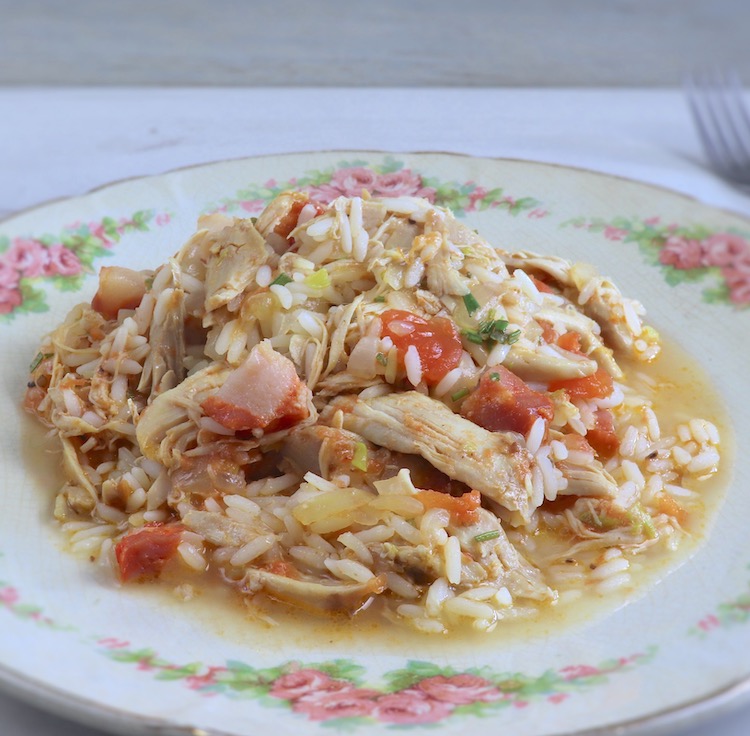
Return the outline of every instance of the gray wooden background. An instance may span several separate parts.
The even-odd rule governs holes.
[[[713,64],[734,64],[750,82],[750,0],[451,0],[276,0],[272,3],[237,0],[0,0],[0,85],[105,85],[460,86],[594,86],[598,85],[667,86],[679,84],[686,69]]]

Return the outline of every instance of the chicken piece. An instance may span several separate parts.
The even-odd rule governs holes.
[[[611,280],[600,275],[593,266],[586,264],[573,264],[561,258],[522,251],[514,253],[498,252],[507,264],[529,271],[539,271],[551,277],[561,288],[564,294],[574,302],[580,304],[584,313],[599,324],[604,340],[615,349],[638,358],[641,353],[635,349],[636,338],[641,338],[651,347],[658,350],[657,338],[652,331],[644,333],[640,318],[644,310],[638,301],[625,298]],[[653,351],[644,351],[653,358]],[[582,301],[581,296],[585,289],[586,296]]]
[[[101,267],[99,278],[99,287],[91,303],[92,308],[108,319],[115,319],[120,309],[135,309],[140,303],[146,291],[146,273],[119,266],[107,267]]]
[[[547,350],[533,349],[523,344],[515,344],[502,363],[515,374],[524,380],[546,382],[556,379],[566,379],[587,376],[593,374],[597,368],[596,361],[580,356],[558,350],[551,346],[546,346]]]
[[[327,411],[343,410],[343,428],[356,432],[375,444],[403,453],[420,455],[441,472],[453,479],[463,482],[512,511],[518,511],[524,520],[528,520],[533,510],[525,481],[531,470],[534,459],[523,446],[522,438],[518,434],[510,432],[491,432],[454,413],[441,402],[414,391],[361,400],[345,396],[332,401]]]
[[[605,497],[613,497],[617,495],[618,487],[615,481],[598,460],[593,460],[585,465],[579,465],[566,460],[558,463],[557,467],[568,481],[566,488],[558,491],[558,495],[567,495]]]
[[[199,415],[199,403],[210,392],[221,386],[231,371],[228,367],[214,364],[190,376],[177,386],[157,396],[154,400],[140,415],[136,422],[136,437],[141,450],[146,457],[161,462],[166,468],[173,468],[179,461],[179,456],[197,437],[198,428],[192,418]]]
[[[174,387],[183,381],[186,373],[184,365],[185,349],[185,294],[181,288],[171,288],[162,293],[158,301],[166,300],[164,307],[164,318],[156,322],[152,322],[149,335],[151,349],[137,391],[145,392],[150,382],[150,401],[160,393]]]
[[[296,606],[305,610],[322,613],[343,612],[352,615],[356,613],[374,596],[383,592],[386,587],[385,575],[374,576],[365,582],[356,582],[348,583],[330,580],[323,581],[301,576],[294,578],[278,574],[262,569],[249,569],[244,577],[242,585],[244,592],[250,594],[265,593],[272,598]]]
[[[476,512],[477,516],[476,521],[469,525],[448,524],[447,530],[452,536],[456,536],[459,540],[462,550],[485,570],[488,580],[500,587],[505,585],[513,596],[537,600],[553,599],[556,595],[546,584],[540,571],[522,556],[508,538],[498,518],[488,510],[480,508]]]
[[[264,341],[254,346],[245,362],[229,374],[220,389],[201,403],[201,407],[206,414],[227,428],[234,430],[262,430],[269,433],[288,428],[309,417],[312,395],[308,387],[299,379],[293,363],[287,358],[273,350],[268,341]]]
[[[211,247],[205,275],[205,311],[209,312],[227,304],[244,291],[254,280],[259,267],[266,263],[271,253],[263,238],[249,219],[236,219],[232,226],[225,228],[217,234]]]
[[[303,475],[307,472],[312,472],[327,479],[340,474],[350,475],[355,468],[351,468],[358,442],[364,444],[362,437],[352,432],[322,425],[312,425],[293,429],[282,441],[281,454],[299,474]]]
[[[573,304],[567,303],[561,308],[556,308],[545,306],[540,309],[534,314],[534,318],[565,327],[567,331],[574,332],[578,335],[583,353],[589,358],[595,360],[599,365],[607,370],[613,378],[620,379],[623,375],[622,371],[614,358],[612,350],[604,345],[599,336],[600,328],[598,324],[575,308]]]
[[[253,526],[229,518],[222,513],[196,510],[191,510],[183,515],[182,522],[186,528],[198,534],[210,543],[219,547],[240,547],[260,536],[270,534],[271,530],[258,519]]]
[[[553,404],[547,395],[533,390],[517,376],[501,364],[484,372],[475,391],[466,398],[460,408],[461,415],[478,425],[493,432],[500,431],[516,432],[526,435],[538,418],[544,419],[546,427],[554,416]]]

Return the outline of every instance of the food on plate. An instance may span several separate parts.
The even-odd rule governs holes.
[[[642,321],[645,310],[590,266],[490,243],[447,211],[419,198],[340,197],[326,207],[295,191],[274,199],[256,220],[213,214],[200,217],[197,231],[175,256],[152,272],[105,267],[92,303],[78,305],[42,343],[32,363],[25,404],[59,439],[65,480],[53,508],[74,549],[100,561],[125,586],[157,579],[182,591],[216,578],[262,608],[268,599],[312,611],[355,614],[367,608],[392,621],[436,634],[470,627],[488,632],[505,620],[531,615],[582,595],[598,596],[633,586],[632,570],[676,550],[701,512],[701,482],[718,470],[720,441],[715,425],[698,417],[662,422],[653,408],[661,386],[649,371],[660,351],[659,335]]]

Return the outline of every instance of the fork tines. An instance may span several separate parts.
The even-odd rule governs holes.
[[[746,185],[750,184],[750,116],[744,102],[742,84],[737,72],[733,70],[724,71],[716,70],[690,75],[685,81],[685,89],[690,109],[705,152],[711,166],[719,175],[734,182]]]

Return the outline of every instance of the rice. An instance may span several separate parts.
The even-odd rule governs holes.
[[[687,414],[678,424],[661,417],[658,380],[629,364],[603,396],[581,397],[569,386],[552,391],[552,382],[598,369],[616,374],[623,349],[610,351],[605,323],[600,328],[580,307],[595,300],[631,339],[628,361],[649,361],[660,351],[656,332],[643,326],[644,309],[591,268],[540,255],[497,249],[443,210],[418,197],[373,198],[340,196],[327,208],[299,193],[283,193],[252,222],[211,216],[185,248],[154,271],[142,272],[146,290],[137,307],[119,305],[114,318],[80,304],[42,344],[30,381],[32,411],[61,439],[66,478],[53,507],[74,552],[98,559],[102,571],[128,581],[119,544],[134,534],[174,541],[170,574],[185,574],[177,595],[194,596],[208,571],[262,607],[261,591],[294,604],[355,612],[369,606],[370,614],[429,635],[465,628],[488,632],[508,619],[536,615],[553,604],[631,590],[651,561],[673,553],[702,508],[704,478],[715,473],[721,461],[720,433],[714,422]],[[585,349],[562,349],[556,336],[572,333]]]

